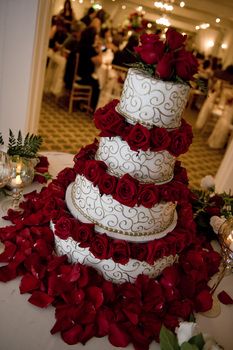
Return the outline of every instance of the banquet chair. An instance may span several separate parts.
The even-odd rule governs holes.
[[[90,85],[83,85],[78,83],[81,79],[78,75],[77,73],[79,60],[79,54],[76,55],[75,71],[71,90],[69,98],[69,113],[72,113],[73,109],[73,105],[74,101],[80,101],[84,104],[81,106],[87,110],[87,112],[91,112],[92,110],[91,106],[92,88]]]

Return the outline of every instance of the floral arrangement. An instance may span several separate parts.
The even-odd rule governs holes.
[[[144,17],[144,14],[141,12],[134,12],[130,14],[128,18],[128,24],[127,29],[129,30],[133,30],[138,33],[140,33],[146,30],[147,29],[148,19],[147,21]]]
[[[166,350],[170,349],[177,350],[181,349],[184,350],[220,350],[223,348],[218,345],[212,337],[207,334],[202,334],[199,329],[198,325],[194,322],[182,321],[179,326],[175,328],[175,333],[172,332],[163,325],[160,332],[160,344],[161,350]]]
[[[123,140],[127,142],[132,151],[137,151],[140,149],[144,151],[150,150],[156,152],[163,150],[166,150],[175,157],[187,152],[189,147],[192,142],[193,135],[191,126],[183,119],[182,119],[180,128],[168,132],[166,128],[154,127],[149,130],[149,129],[138,123],[135,125],[128,123],[125,118],[116,111],[115,108],[119,101],[115,99],[102,108],[97,109],[94,115],[95,127],[101,130],[100,136],[105,137],[120,136]]]
[[[168,183],[159,185],[151,184],[143,184],[128,174],[126,174],[119,178],[117,176],[111,175],[107,172],[107,167],[105,163],[94,159],[95,152],[97,151],[98,144],[97,142],[81,149],[77,155],[74,158],[75,163],[74,168],[77,174],[85,176],[88,180],[92,182],[95,187],[97,184],[101,194],[111,195],[119,202],[130,207],[134,207],[136,205],[142,205],[148,208],[152,207],[161,200],[176,202],[180,204],[188,200],[190,193],[187,187],[187,175],[185,170],[181,167],[179,162],[176,163],[173,180]]]
[[[160,79],[165,80],[188,83],[189,81],[194,79],[194,76],[197,72],[198,68],[198,64],[197,60],[193,54],[185,49],[185,43],[187,36],[178,32],[173,28],[169,28],[166,33],[166,37],[165,41],[160,40],[160,35],[143,33],[140,38],[141,45],[135,48],[139,62],[137,66],[149,72],[153,76]]]
[[[201,190],[192,190],[192,203],[194,214],[194,218],[198,228],[198,232],[205,236],[210,240],[214,239],[218,239],[218,236],[214,232],[210,222],[211,217],[215,216],[227,218],[232,216],[233,210],[233,197],[231,194],[223,193],[215,193],[215,187],[214,178],[210,175],[206,175],[201,181]]]
[[[34,168],[35,172],[34,181],[41,183],[46,183],[51,177],[48,171],[49,163],[47,157],[39,155],[38,152],[42,144],[43,140],[41,136],[27,133],[24,139],[20,130],[18,131],[17,138],[14,134],[10,128],[9,132],[9,136],[8,145],[6,149],[7,154],[12,158],[17,157],[28,159],[35,159],[35,164]],[[1,132],[0,135],[0,146],[4,146],[4,142]]]
[[[0,228],[0,239],[5,246],[5,251],[0,254],[0,262],[4,263],[0,268],[0,281],[6,282],[20,276],[21,280],[19,288],[21,294],[27,293],[31,294],[28,301],[38,307],[45,308],[51,305],[55,307],[56,322],[51,330],[51,334],[60,333],[63,340],[70,345],[80,342],[84,344],[94,336],[99,337],[107,336],[113,346],[126,347],[131,342],[137,350],[144,350],[149,349],[149,344],[154,340],[159,341],[159,336],[162,325],[173,331],[178,327],[181,319],[188,320],[193,312],[204,312],[212,307],[212,296],[207,283],[211,276],[217,272],[220,260],[219,254],[213,251],[209,243],[198,239],[194,245],[190,245],[180,255],[179,263],[165,269],[157,280],[140,274],[134,284],[128,282],[118,285],[105,280],[93,269],[79,264],[69,264],[66,256],[55,256],[54,251],[54,236],[50,228],[51,219],[56,224],[63,217],[69,216],[65,203],[65,191],[70,182],[74,181],[76,174],[74,169],[66,168],[46,187],[39,193],[30,193],[25,196],[25,201],[20,203],[21,213],[10,210],[5,218],[12,221],[13,225]]]

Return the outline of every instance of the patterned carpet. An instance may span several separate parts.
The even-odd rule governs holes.
[[[85,114],[74,110],[73,114],[68,114],[68,102],[66,97],[62,98],[57,102],[52,96],[44,95],[41,111],[39,127],[39,133],[43,138],[43,144],[41,150],[52,151],[60,151],[75,154],[83,146],[92,143],[94,139],[98,136],[99,131],[95,127],[91,117]],[[213,150],[208,147],[207,143],[207,139],[214,125],[214,120],[206,126],[204,132],[201,133],[193,128],[194,136],[193,142],[188,152],[179,158],[187,169],[191,187],[195,188],[199,188],[201,178],[207,175],[215,175],[222,159],[225,150]],[[190,124],[194,126],[198,112],[188,109],[184,112],[184,117]]]

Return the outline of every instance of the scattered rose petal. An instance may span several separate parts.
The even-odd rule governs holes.
[[[218,298],[220,302],[226,305],[231,304],[233,304],[233,299],[224,291],[223,291],[218,294]]]
[[[54,298],[43,292],[39,291],[34,291],[31,296],[28,300],[30,303],[36,306],[43,308],[49,306],[54,300]]]
[[[111,344],[118,347],[127,347],[130,341],[130,337],[118,324],[114,323],[110,326],[109,330],[109,334],[108,338]]]
[[[20,287],[20,292],[21,294],[26,293],[33,290],[38,288],[40,284],[40,283],[39,279],[34,276],[30,274],[25,274],[21,280]]]

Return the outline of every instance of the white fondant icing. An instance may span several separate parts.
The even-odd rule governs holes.
[[[124,205],[113,199],[111,195],[100,195],[99,189],[83,176],[78,175],[75,182],[68,187],[66,195],[66,200],[68,208],[75,217],[84,222],[91,222],[95,224],[95,230],[104,233],[110,236],[116,238],[116,237],[130,241],[136,241],[141,242],[161,238],[173,230],[176,225],[177,219],[175,208],[175,204],[171,202],[165,203],[159,203],[149,209],[142,206],[137,206],[132,208]]]
[[[137,276],[141,274],[145,274],[153,278],[157,276],[162,272],[164,268],[173,264],[179,257],[170,255],[170,256],[157,260],[153,265],[134,259],[130,259],[128,263],[124,265],[119,263],[114,262],[112,259],[105,259],[101,260],[94,257],[94,255],[90,252],[89,248],[81,248],[78,243],[71,238],[64,240],[55,235],[55,245],[57,254],[60,255],[67,254],[68,258],[71,263],[80,263],[94,268],[102,274],[106,280],[113,281],[111,282],[118,283],[130,282],[132,283],[136,280]],[[53,231],[55,227],[51,224]]]
[[[169,128],[176,128],[180,126],[181,116],[186,105],[189,92],[190,89],[188,85],[174,82],[160,80],[153,78],[148,74],[138,69],[130,68],[124,83],[123,91],[119,103],[116,108],[119,113],[126,117],[126,120],[136,123],[138,122],[149,127],[155,126]]]
[[[127,142],[122,140],[119,136],[111,138],[105,137],[100,138],[99,147],[95,158],[104,161],[107,165],[109,169],[108,171],[119,177],[120,177],[127,173],[142,182],[149,183],[165,183],[170,181],[173,177],[174,166],[176,158],[172,156],[169,152],[165,150],[157,152],[139,150],[138,152],[131,150]]]

